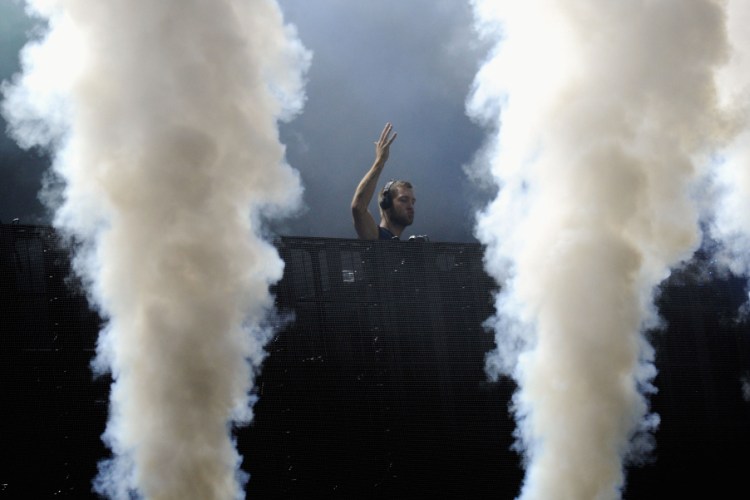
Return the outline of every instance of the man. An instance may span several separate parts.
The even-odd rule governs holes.
[[[414,205],[416,201],[412,186],[409,182],[398,180],[388,182],[379,195],[379,203],[381,219],[379,226],[375,221],[368,209],[378,183],[380,175],[388,159],[390,147],[397,135],[393,130],[392,125],[387,122],[375,146],[375,161],[356,189],[351,206],[355,229],[359,238],[368,240],[385,239],[399,239],[405,228],[413,223],[414,215]]]

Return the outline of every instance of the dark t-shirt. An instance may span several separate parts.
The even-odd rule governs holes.
[[[400,239],[388,230],[388,229],[381,226],[378,226],[379,232],[379,240],[398,240]]]

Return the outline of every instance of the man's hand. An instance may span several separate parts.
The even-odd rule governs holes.
[[[381,133],[379,140],[375,142],[375,164],[384,164],[388,159],[390,146],[397,136],[397,134],[393,132],[393,128],[391,123],[387,123]]]

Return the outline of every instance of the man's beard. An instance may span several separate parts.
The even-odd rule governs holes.
[[[389,214],[391,222],[392,222],[403,227],[406,227],[412,224],[413,220],[413,216],[409,218],[408,214],[400,214],[395,210],[391,210],[391,213]]]

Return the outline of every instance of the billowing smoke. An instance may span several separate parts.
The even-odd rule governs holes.
[[[283,264],[272,245],[262,238],[262,218],[294,210],[302,193],[297,174],[285,163],[276,125],[301,109],[303,77],[310,56],[284,21],[275,0],[28,0],[28,8],[47,23],[48,30],[22,53],[23,74],[5,88],[4,112],[20,145],[51,149],[57,200],[55,226],[79,244],[74,264],[107,322],[97,344],[96,370],[113,374],[109,421],[104,438],[114,457],[101,465],[95,488],[111,498],[243,498],[244,474],[231,435],[232,425],[250,421],[252,381],[264,356],[263,345],[272,333],[264,324],[273,303],[267,287],[281,277]]]
[[[733,274],[750,276],[750,32],[747,28],[750,22],[750,1],[732,0],[727,3],[727,32],[734,49],[728,64],[719,72],[718,83],[720,101],[732,115],[740,132],[715,161],[714,185],[717,202],[715,213],[710,214],[710,232],[715,244],[714,262],[721,269],[729,269]],[[740,379],[742,398],[750,402],[750,374],[745,373]],[[746,320],[750,312],[750,300],[739,310]]]
[[[715,215],[712,219],[711,234],[718,244],[718,250],[715,257],[718,264],[729,267],[734,274],[750,274],[750,190],[750,108],[750,32],[747,28],[750,22],[750,3],[740,0],[731,0],[727,5],[727,32],[734,49],[727,65],[720,71],[718,78],[719,100],[731,113],[741,131],[716,160],[716,173],[715,182],[717,202]]]
[[[731,99],[719,99],[717,71],[730,61],[732,52],[727,27],[737,26],[736,36],[747,36],[747,29],[720,0],[666,0],[655,2],[580,0],[474,0],[479,33],[498,42],[477,77],[468,105],[469,114],[496,130],[486,158],[500,193],[478,217],[477,235],[486,246],[486,267],[503,287],[496,299],[497,314],[490,322],[496,332],[496,349],[487,356],[486,369],[491,376],[510,375],[519,384],[511,406],[517,420],[517,447],[523,453],[526,472],[521,499],[618,499],[625,484],[624,465],[648,458],[659,417],[649,412],[648,394],[653,392],[654,352],[641,332],[660,324],[653,303],[654,288],[670,274],[670,268],[691,257],[701,243],[699,198],[719,148],[729,143],[739,127]]]

